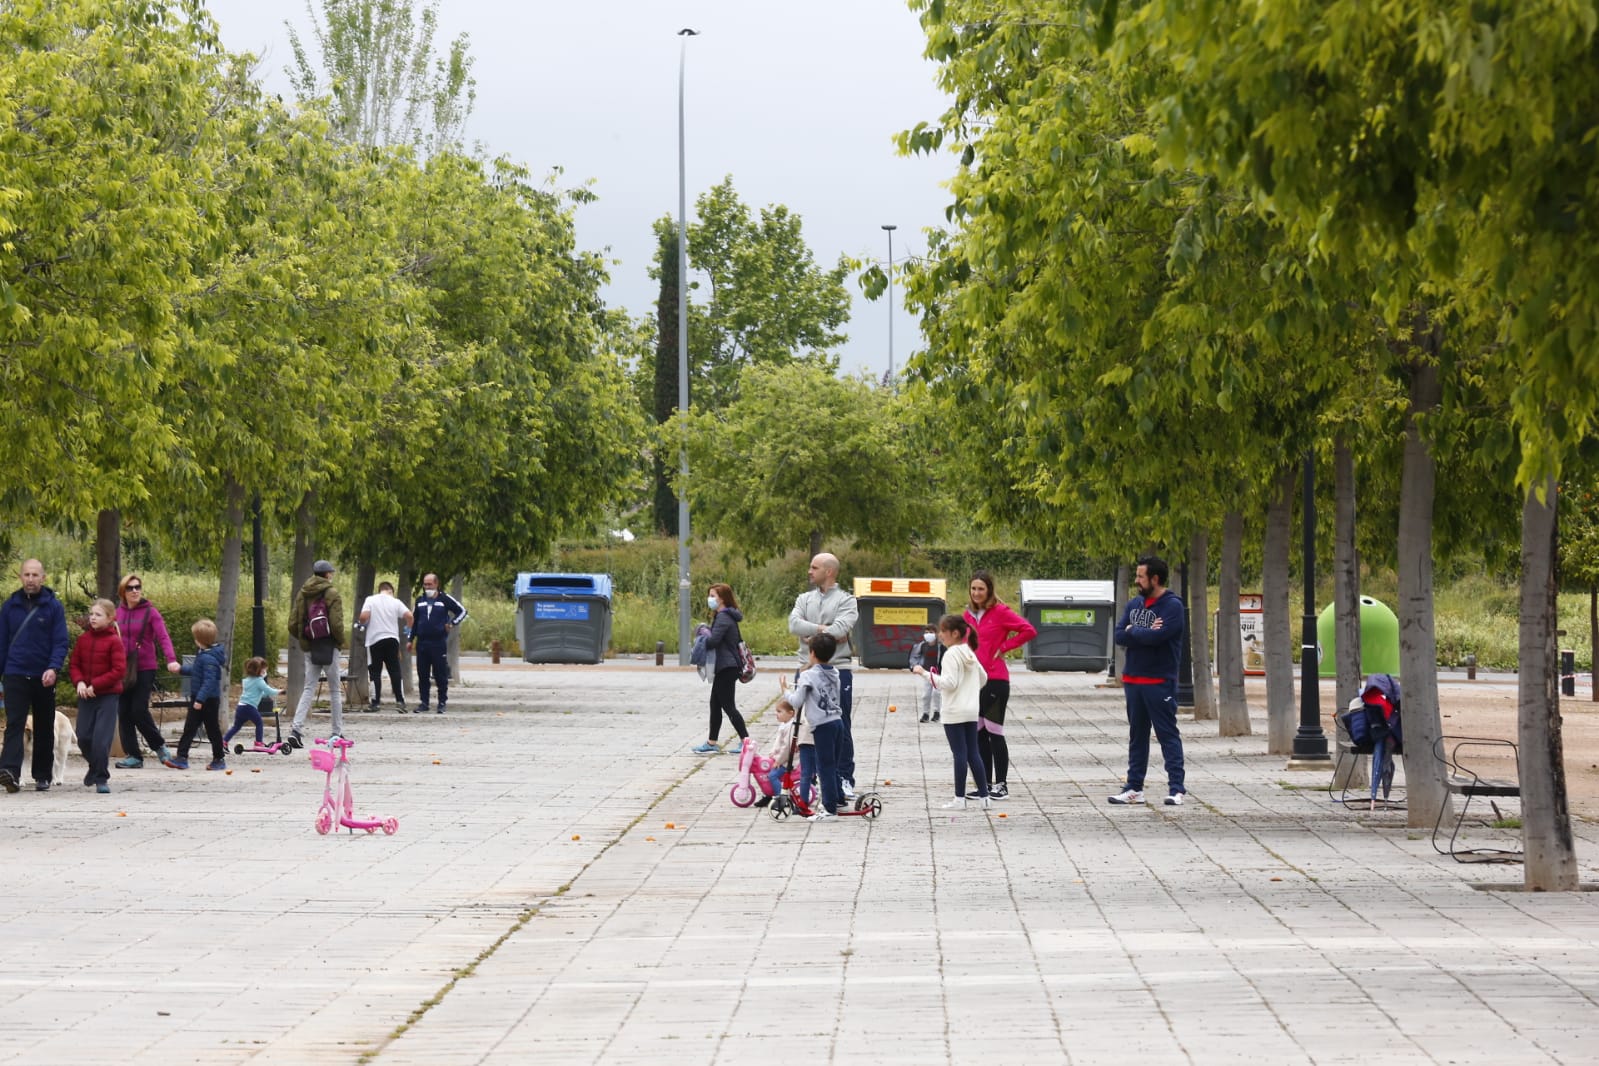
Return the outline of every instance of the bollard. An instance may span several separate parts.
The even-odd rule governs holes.
[[[500,640],[496,639],[491,642],[491,662],[497,665],[501,662],[502,645]]]
[[[665,641],[657,641],[655,655],[655,665],[660,666],[664,665],[664,661]]]
[[[1468,654],[1465,658],[1466,676],[1467,680],[1472,681],[1476,680],[1476,658],[1474,654]]]
[[[1561,649],[1560,653],[1561,687],[1561,693],[1565,696],[1575,696],[1575,665],[1574,650],[1566,649]]]

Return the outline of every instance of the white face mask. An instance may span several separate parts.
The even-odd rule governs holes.
[[[429,598],[436,598],[438,594],[438,589],[434,588],[429,588],[424,590],[425,592],[425,596]]]
[[[928,631],[924,633],[924,643],[931,644],[935,643],[937,639],[936,632]]]
[[[707,597],[707,606],[712,609],[717,609],[720,605],[720,601],[714,594]]]

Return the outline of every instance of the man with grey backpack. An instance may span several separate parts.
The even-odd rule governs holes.
[[[341,598],[331,579],[335,571],[332,562],[319,560],[313,564],[313,574],[297,592],[290,612],[289,633],[299,644],[304,664],[302,687],[291,729],[291,737],[298,746],[303,746],[303,726],[310,712],[319,680],[325,674],[329,685],[333,736],[342,736],[342,688],[339,652],[345,648],[346,637]]]

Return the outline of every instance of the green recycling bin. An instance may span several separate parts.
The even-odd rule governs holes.
[[[1385,604],[1368,596],[1360,596],[1361,649],[1361,669],[1364,676],[1382,672],[1400,677],[1399,628],[1396,613]],[[1334,606],[1329,605],[1318,614],[1317,631],[1319,662],[1319,677],[1334,678],[1337,672],[1335,639]]]

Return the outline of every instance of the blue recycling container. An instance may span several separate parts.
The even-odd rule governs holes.
[[[524,661],[531,663],[571,663],[594,664],[604,661],[611,637],[612,577],[607,574],[518,573],[515,588],[517,601],[516,636],[522,648]]]

